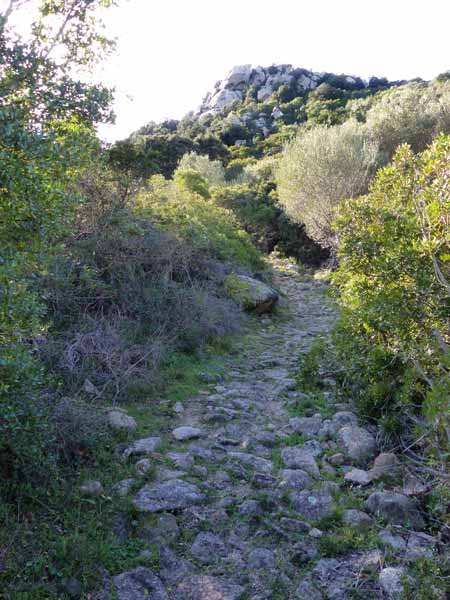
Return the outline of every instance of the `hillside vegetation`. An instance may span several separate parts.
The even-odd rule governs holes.
[[[231,297],[225,281],[230,274],[256,277],[257,282],[272,282],[266,256],[274,251],[295,258],[304,268],[329,266],[340,317],[329,348],[316,348],[301,360],[300,374],[317,377],[327,361],[345,399],[357,405],[361,417],[379,426],[384,443],[401,448],[436,479],[430,506],[449,540],[448,475],[450,440],[450,75],[444,74],[431,81],[397,82],[313,73],[286,65],[264,69],[237,68],[205,99],[199,111],[179,120],[148,124],[127,139],[105,148],[96,136],[95,125],[111,120],[111,91],[100,85],[87,84],[68,73],[89,71],[94,61],[107,55],[113,45],[102,36],[96,9],[114,4],[110,0],[41,1],[39,16],[27,40],[18,39],[10,25],[11,14],[22,5],[14,0],[0,19],[0,420],[0,465],[1,487],[0,580],[7,590],[0,597],[22,600],[70,597],[67,586],[74,571],[82,582],[83,594],[99,584],[100,567],[117,572],[141,547],[134,539],[121,546],[112,531],[116,510],[110,497],[85,499],[79,485],[97,469],[129,476],[129,467],[114,463],[114,437],[125,440],[108,426],[107,414],[112,405],[125,404],[133,411],[145,402],[151,413],[144,434],[151,434],[168,416],[155,401],[185,385],[183,398],[197,390],[200,378],[192,375],[192,367],[233,349],[233,338],[252,317]]]

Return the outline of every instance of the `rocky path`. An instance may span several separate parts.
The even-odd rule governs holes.
[[[297,389],[295,377],[299,354],[308,350],[316,338],[330,331],[336,314],[325,296],[325,286],[308,275],[300,276],[293,265],[277,272],[277,285],[289,306],[291,318],[263,317],[256,344],[238,357],[224,381],[216,381],[213,373],[204,376],[211,379],[201,394],[184,406],[176,405],[177,417],[169,435],[137,440],[123,452],[125,458],[135,461],[142,472],[156,464],[156,475],[136,492],[133,480],[120,481],[114,492],[131,496],[136,513],[138,535],[153,549],[142,552],[142,566],[111,578],[118,600],[252,600],[388,598],[402,592],[404,569],[410,557],[434,551],[435,539],[420,532],[425,524],[413,498],[399,491],[395,478],[398,467],[394,454],[377,455],[376,432],[360,427],[349,406],[337,403],[333,380],[327,380],[320,396]],[[392,486],[386,486],[386,476],[393,478]]]

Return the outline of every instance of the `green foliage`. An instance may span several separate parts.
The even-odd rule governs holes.
[[[338,240],[332,227],[336,206],[344,199],[357,196],[367,190],[368,185],[376,165],[378,150],[376,145],[361,125],[353,121],[344,125],[330,128],[324,127],[317,127],[311,130],[301,130],[296,138],[286,146],[277,173],[277,179],[280,201],[289,216],[296,222],[304,223],[308,235],[324,247],[337,247]]]
[[[440,85],[417,83],[412,83],[382,93],[366,116],[367,125],[378,144],[385,163],[391,159],[398,146],[403,143],[408,143],[415,152],[422,151],[441,133],[450,133],[450,111],[449,107],[450,93],[450,84],[447,82]]]
[[[186,240],[197,250],[207,252],[211,257],[237,264],[252,269],[258,269],[261,265],[261,258],[259,253],[253,246],[247,234],[239,228],[237,221],[231,211],[220,207],[212,200],[206,199],[198,194],[182,188],[158,176],[151,179],[146,190],[138,194],[137,205],[141,213],[152,220],[161,227]]]
[[[403,403],[403,412],[416,412],[421,407],[425,429],[433,443],[448,448],[450,382],[449,369],[450,259],[450,242],[448,236],[450,220],[450,205],[448,192],[450,156],[450,140],[442,136],[425,152],[417,156],[405,145],[399,149],[392,164],[380,171],[368,196],[348,201],[341,209],[337,225],[338,236],[341,240],[340,265],[334,277],[338,290],[342,317],[340,332],[343,345],[349,344],[349,349],[342,354],[348,359],[353,356],[349,371],[363,387],[358,391],[361,396],[368,394],[367,404],[373,403],[376,412],[380,409],[393,411],[392,401]]]
[[[178,170],[193,170],[200,174],[207,181],[209,188],[219,187],[225,185],[225,170],[222,163],[218,160],[212,160],[207,156],[198,155],[194,152],[192,152],[183,156],[178,166]]]
[[[92,124],[110,118],[110,92],[103,87],[85,84],[70,77],[66,74],[80,64],[89,66],[93,59],[93,50],[107,49],[108,43],[97,31],[93,13],[100,5],[107,6],[109,1],[74,0],[56,3],[44,1],[39,3],[39,20],[33,24],[29,42],[21,42],[8,26],[8,19],[18,4],[12,1],[0,20],[0,158],[2,165],[0,176],[0,393],[1,414],[0,425],[0,457],[8,479],[6,493],[17,493],[16,486],[26,481],[30,487],[34,477],[50,476],[52,455],[46,451],[54,436],[46,418],[48,410],[38,398],[37,391],[42,382],[41,369],[34,359],[32,342],[44,333],[42,300],[33,288],[37,277],[44,272],[56,240],[67,232],[74,216],[74,207],[80,196],[74,190],[74,182],[99,149],[92,132]],[[53,60],[52,55],[57,48],[58,60]]]
[[[174,174],[174,182],[179,188],[198,195],[206,199],[210,197],[208,182],[200,173],[193,169],[183,169],[179,167]]]

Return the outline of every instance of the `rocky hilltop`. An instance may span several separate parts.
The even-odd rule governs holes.
[[[218,81],[215,85],[214,89],[205,96],[197,114],[216,114],[236,101],[253,100],[260,102],[264,102],[270,99],[272,95],[282,87],[285,94],[292,96],[302,95],[311,91],[322,83],[332,81],[339,89],[356,90],[371,87],[379,87],[387,84],[387,80],[373,77],[368,82],[361,78],[347,75],[336,75],[329,73],[320,73],[300,68],[296,68],[291,65],[273,65],[269,67],[258,66],[253,68],[251,64],[247,64],[233,67],[225,79]]]

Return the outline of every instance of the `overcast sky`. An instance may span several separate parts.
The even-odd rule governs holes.
[[[397,79],[406,79],[419,76],[427,80],[450,68],[450,0],[156,0],[120,0],[120,7],[107,11],[106,20],[109,34],[118,38],[117,54],[109,59],[97,75],[99,79],[116,87],[116,125],[100,128],[102,137],[112,140],[122,138],[151,120],[159,121],[165,118],[180,118],[189,111],[197,108],[206,92],[234,66],[249,63],[266,66],[283,63],[318,71],[328,71],[366,77],[374,75]]]

